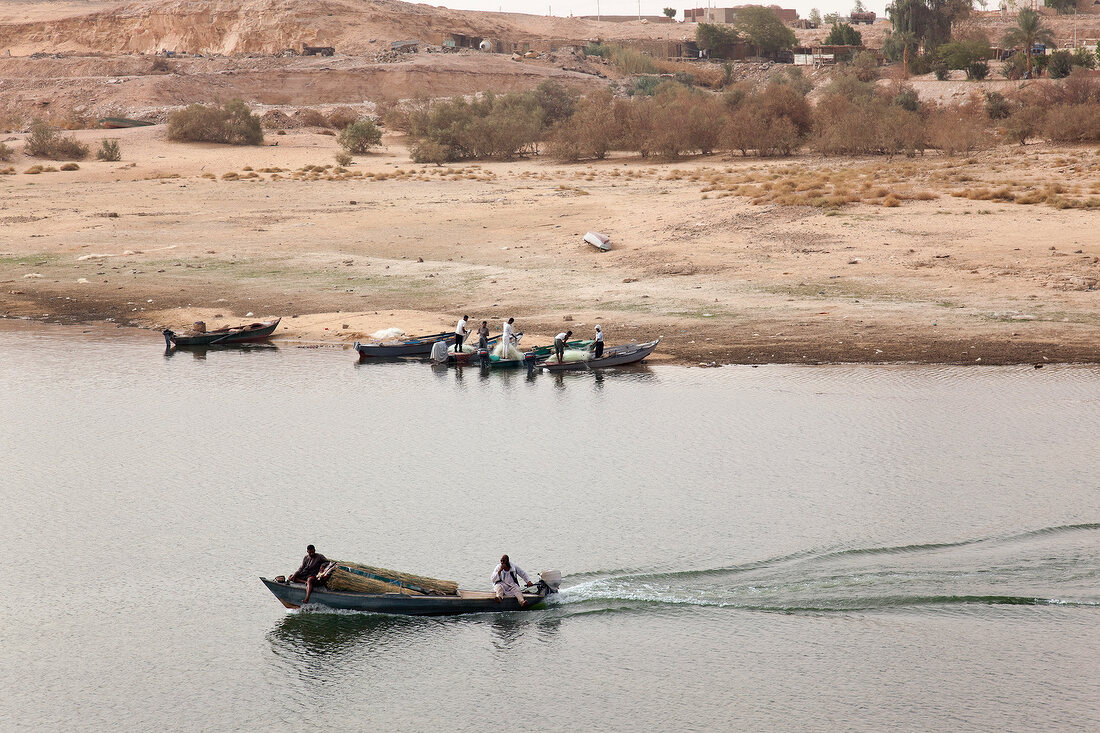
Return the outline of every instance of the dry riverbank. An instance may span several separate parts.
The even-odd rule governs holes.
[[[122,137],[123,163],[82,162],[80,171],[27,175],[31,159],[16,159],[17,174],[0,178],[0,314],[67,323],[105,321],[151,328],[182,327],[201,317],[212,325],[282,314],[281,339],[348,343],[389,325],[415,332],[449,328],[462,313],[494,324],[512,315],[536,343],[569,326],[582,335],[603,322],[610,342],[663,336],[662,352],[683,363],[730,362],[907,361],[950,363],[1100,361],[1096,211],[988,201],[990,187],[1089,193],[1100,158],[1087,148],[1001,148],[969,158],[745,160],[720,156],[670,163],[618,158],[593,164],[563,165],[541,160],[442,167],[413,165],[399,139],[387,137],[384,152],[362,157],[345,173],[300,171],[305,165],[328,165],[336,148],[332,137],[300,131],[270,139],[280,145],[250,148],[167,143],[160,128],[76,132],[79,138]],[[803,185],[866,191],[865,201],[833,209],[782,204]],[[614,250],[602,254],[579,239],[590,228],[611,234]],[[901,197],[901,206],[881,206],[889,192]]]

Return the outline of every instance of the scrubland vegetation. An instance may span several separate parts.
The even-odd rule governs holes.
[[[260,120],[243,101],[236,99],[221,106],[193,104],[170,115],[168,126],[168,139],[178,141],[209,142],[238,145],[258,145],[263,143],[264,138]]]

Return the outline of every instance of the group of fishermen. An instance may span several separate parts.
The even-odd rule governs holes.
[[[500,562],[492,574],[491,578],[497,602],[502,602],[505,596],[511,596],[517,599],[521,607],[526,606],[527,601],[519,584],[520,577],[525,583],[525,587],[531,587],[533,584],[528,575],[522,568],[511,563],[509,556],[506,554],[501,557]],[[303,604],[308,604],[315,584],[318,584],[318,574],[329,561],[324,555],[316,552],[314,545],[310,544],[306,549],[306,554],[299,568],[286,579],[290,582],[297,582],[306,584],[306,593]]]
[[[456,325],[454,333],[454,345],[455,353],[461,352],[465,340],[472,333],[468,329],[469,315],[463,315]],[[514,328],[515,319],[511,317],[503,324],[502,335],[502,354],[508,354],[510,349],[518,340]],[[569,339],[574,333],[570,330],[556,334],[554,341],[555,356],[560,364],[564,359],[564,352]],[[598,359],[602,357],[604,349],[604,336],[601,325],[596,324],[593,344],[594,358]],[[488,349],[489,333],[488,322],[483,320],[475,333],[478,338],[478,349]]]

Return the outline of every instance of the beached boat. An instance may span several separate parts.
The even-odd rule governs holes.
[[[276,319],[271,321],[258,322],[241,326],[225,327],[211,331],[194,332],[187,334],[178,334],[167,328],[162,332],[169,347],[196,346],[219,346],[246,343],[264,340],[270,337],[280,323],[281,319]]]
[[[547,597],[557,592],[560,575],[557,571],[545,571],[541,575],[533,593],[523,593],[527,606],[521,606],[516,598],[508,597],[498,603],[494,592],[459,590],[453,595],[409,595],[397,593],[375,594],[335,591],[320,587],[314,587],[309,603],[333,609],[377,613],[425,616],[440,616],[476,613],[528,610],[540,607]],[[263,583],[283,605],[289,608],[299,608],[303,605],[306,589],[303,583],[281,582],[261,577]]]
[[[419,356],[429,356],[434,344],[441,341],[454,341],[454,331],[390,341],[374,341],[366,343],[355,342],[354,347],[361,359],[365,358]],[[501,337],[497,336],[489,339],[490,344],[495,344]]]
[[[554,362],[553,357],[537,365],[549,371],[562,371],[594,369],[626,365],[640,362],[651,354],[659,343],[660,339],[657,340],[640,344],[630,344],[617,346],[606,349],[601,359],[593,359],[585,361],[572,361],[560,363]]]

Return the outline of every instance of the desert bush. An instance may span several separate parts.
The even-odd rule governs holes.
[[[910,86],[904,86],[899,88],[893,97],[892,102],[894,105],[910,112],[918,112],[920,108],[920,101],[918,93]]]
[[[258,145],[263,143],[263,134],[260,118],[252,113],[243,101],[236,99],[221,106],[193,104],[184,109],[172,113],[169,118],[167,138],[171,141],[209,142],[238,145]]]
[[[327,125],[338,130],[342,130],[359,120],[360,116],[356,111],[348,107],[341,107],[330,112],[326,119]]]
[[[13,175],[16,173],[16,169],[12,166],[8,166],[4,168],[0,168],[0,175]]]
[[[947,81],[950,77],[950,69],[944,62],[936,60],[932,65],[932,70],[937,80],[942,81]]]
[[[27,138],[24,147],[25,154],[33,156],[58,160],[83,160],[89,153],[89,148],[72,137],[63,137],[59,131],[41,120],[31,124],[30,134]]]
[[[320,111],[315,109],[301,109],[296,112],[295,116],[298,120],[300,125],[304,127],[320,127],[324,128],[328,126],[328,121]]]
[[[786,84],[803,96],[807,95],[814,89],[814,85],[813,81],[806,77],[800,67],[792,66],[786,66],[783,70],[773,73],[769,79],[769,83]]]
[[[1098,60],[1098,56],[1100,56],[1100,46],[1097,47],[1096,53],[1090,52],[1087,47],[1082,46],[1075,49],[1072,53],[1073,66],[1079,66],[1086,69],[1092,69],[1096,68]]]
[[[350,154],[366,154],[370,148],[381,143],[382,134],[374,122],[368,119],[364,119],[349,124],[337,134],[337,142]]]
[[[460,97],[430,105],[410,117],[410,135],[418,144],[428,140],[436,145],[419,147],[421,156],[427,156],[424,162],[432,162],[441,152],[446,161],[490,158],[509,159],[521,154],[534,151],[544,132],[542,112],[533,93],[500,95],[486,94],[470,101]]]
[[[339,166],[344,167],[352,164],[353,160],[353,156],[345,150],[342,150],[335,153],[334,158],[336,162]]]
[[[613,108],[613,117],[618,135],[618,144],[625,150],[637,151],[644,159],[653,152],[654,129],[657,123],[655,102],[648,98],[635,98],[631,100],[615,100]]]
[[[983,80],[988,76],[990,69],[988,63],[984,61],[975,61],[967,66],[966,69],[967,78],[973,80]]]
[[[638,51],[613,44],[589,44],[583,53],[587,56],[600,56],[608,60],[621,71],[627,74],[656,74],[658,70],[652,58]]]
[[[949,107],[934,112],[927,121],[925,129],[929,146],[940,150],[950,155],[986,148],[991,143],[988,131],[982,121],[977,115],[969,114],[959,107]]]
[[[112,139],[108,138],[101,141],[100,147],[96,152],[96,158],[101,161],[114,162],[121,160],[121,151],[118,139]]]
[[[60,171],[66,171],[66,172],[78,170],[80,168],[78,164],[73,162],[69,162],[71,163],[66,163],[60,166]]]
[[[1060,106],[1049,109],[1045,116],[1043,131],[1050,140],[1057,142],[1091,142],[1100,141],[1100,103],[1086,103]]]
[[[24,174],[31,175],[35,175],[44,172],[44,166],[36,164],[24,170]]]
[[[14,156],[14,149],[4,143],[0,142],[0,161],[6,162],[11,161]]]
[[[1012,105],[1000,92],[985,92],[985,108],[987,116],[992,120],[999,120],[1007,118],[1012,113]]]
[[[1073,66],[1073,56],[1067,51],[1056,51],[1049,56],[1047,66],[1048,75],[1053,79],[1060,79],[1069,76]]]
[[[1006,118],[1003,127],[1006,139],[1026,145],[1027,140],[1037,136],[1043,124],[1044,114],[1042,108],[1032,104],[1025,104],[1020,106]]]
[[[573,116],[556,127],[551,137],[550,152],[553,157],[562,160],[576,160],[590,158],[603,159],[611,149],[614,143],[620,136],[610,92],[603,89],[581,99]]]
[[[858,80],[864,82],[873,82],[879,78],[878,61],[874,54],[868,51],[860,51],[854,57],[852,61],[852,66],[853,72]]]
[[[919,115],[894,104],[890,99],[878,96],[849,98],[839,94],[832,94],[822,99],[814,110],[814,127],[810,142],[813,149],[825,155],[878,153],[891,155],[901,153],[912,155],[926,147],[923,126]]]
[[[647,96],[653,96],[656,92],[658,86],[662,83],[662,79],[658,76],[653,75],[637,76],[632,79],[630,84],[625,90],[628,96],[642,95]]]
[[[154,59],[151,65],[151,73],[169,73],[174,72],[175,68],[166,58],[158,56],[154,58]]]
[[[1025,54],[1015,54],[1004,62],[1001,67],[1001,73],[1006,79],[1015,81],[1023,78],[1027,69],[1027,62]]]
[[[919,54],[913,53],[910,58],[909,65],[910,73],[916,75],[923,75],[929,73],[933,70],[934,57],[931,53]]]
[[[539,84],[534,93],[539,107],[542,111],[543,124],[548,128],[568,118],[575,112],[579,95],[575,92],[559,82],[552,80],[548,80]]]

